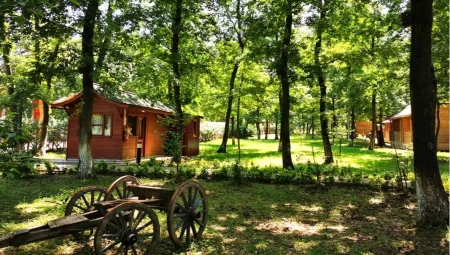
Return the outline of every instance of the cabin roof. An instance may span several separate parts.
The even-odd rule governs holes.
[[[152,101],[141,97],[131,92],[127,91],[120,90],[114,91],[109,91],[97,84],[94,84],[94,92],[101,97],[105,99],[119,104],[126,105],[143,107],[161,111],[169,113],[173,113],[174,111],[172,107],[161,102],[157,101]],[[53,102],[52,107],[57,108],[61,108],[74,102],[81,98],[82,92],[72,93],[65,97],[59,99]]]
[[[389,117],[381,123],[389,123],[392,121],[390,120],[411,116],[411,105],[407,105],[403,110]]]

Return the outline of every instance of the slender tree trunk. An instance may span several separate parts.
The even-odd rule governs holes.
[[[184,118],[182,109],[181,96],[181,86],[180,81],[181,77],[179,69],[180,54],[179,51],[179,39],[182,27],[181,23],[182,19],[182,0],[176,0],[176,7],[174,11],[172,31],[172,45],[171,49],[172,59],[173,77],[174,79],[173,86],[175,110],[176,122],[176,129],[181,145],[182,145],[183,141],[184,122]],[[178,152],[173,159],[178,165],[181,161],[181,157],[182,153]],[[180,145],[180,150],[182,150],[182,146]]]
[[[261,135],[260,120],[259,122],[260,118],[260,110],[258,106],[256,113],[256,123],[257,135],[257,139],[259,140],[261,139]]]
[[[375,141],[376,133],[377,135],[376,122],[376,88],[374,88],[372,94],[372,119],[371,117],[372,123],[372,127],[370,140],[368,149],[370,150],[374,150]]]
[[[85,179],[94,175],[93,168],[93,163],[91,149],[91,145],[92,131],[91,127],[93,111],[94,95],[93,88],[94,66],[94,46],[93,42],[95,22],[99,5],[99,0],[89,0],[84,20],[82,38],[82,51],[83,89],[82,108],[79,117],[79,126],[78,133],[79,139],[78,143],[79,159],[78,177]]]
[[[98,56],[97,61],[95,67],[95,77],[99,77],[102,68],[104,63],[109,46],[111,38],[112,24],[112,17],[114,10],[114,5],[113,0],[109,0],[107,13],[106,14],[106,24],[105,33],[103,37],[103,40],[99,48]]]
[[[292,2],[288,0],[288,5],[286,17],[285,28],[283,42],[283,48],[281,53],[280,64],[280,76],[282,88],[282,97],[281,120],[281,133],[282,131],[281,140],[283,168],[289,169],[294,169],[294,167],[291,156],[290,133],[289,126],[289,122],[290,100],[289,89],[290,85],[288,77],[288,57],[290,45],[292,25],[293,16],[292,13]]]
[[[223,136],[221,145],[217,152],[218,153],[226,153],[226,148],[228,139],[229,125],[229,120],[231,115],[233,98],[234,85],[237,73],[239,68],[240,62],[240,58],[238,58],[234,65],[230,80],[230,85],[227,109],[225,120],[224,134]],[[240,0],[237,1],[236,9],[237,27],[238,25],[237,31],[237,35],[238,41],[241,51],[241,57],[244,52],[245,44],[241,31],[242,31],[241,26],[240,4]]]
[[[354,139],[356,139],[356,131],[355,114],[355,107],[353,104],[351,107],[351,133],[350,142],[350,146],[353,146],[354,144]]]
[[[335,96],[331,97],[332,101],[332,110],[333,114],[331,126],[333,134],[332,137],[332,144],[334,144],[335,135],[336,131],[337,123],[337,118],[335,108],[335,97],[333,97]]]
[[[235,145],[235,129],[234,127],[235,123],[234,116],[232,116],[231,119],[231,133],[232,141],[232,145]]]
[[[43,119],[41,125],[41,130],[39,144],[39,148],[41,155],[45,155],[46,153],[46,146],[48,134],[49,114],[49,109],[50,109],[48,101],[49,99],[45,98],[43,101]],[[49,71],[46,75],[47,91],[50,92],[52,85],[52,79],[54,74],[54,70],[49,70]],[[59,50],[59,49],[61,42],[59,39],[50,57],[50,63],[54,63],[57,57]]]
[[[380,147],[386,146],[385,145],[383,130],[382,121],[383,123],[382,116],[382,107],[380,102],[379,113],[379,121],[380,129],[381,130],[377,131],[378,145]]]
[[[278,152],[282,152],[282,141],[283,133],[282,135],[283,130],[281,128],[281,122],[280,125],[280,137],[278,145]],[[279,97],[280,114],[281,117],[281,114],[283,106],[282,100],[283,100],[282,96],[282,92],[281,87],[278,95]],[[281,118],[280,123],[282,120]]]
[[[315,117],[313,114],[311,121],[310,129],[311,131],[310,130],[311,134],[311,138],[314,139],[315,137]]]
[[[220,153],[226,153],[226,147],[228,139],[229,127],[229,120],[231,115],[232,107],[233,96],[234,86],[235,81],[239,66],[240,62],[238,61],[237,61],[234,66],[231,77],[230,82],[229,96],[228,99],[227,110],[225,120],[225,124],[223,136],[221,145],[217,152]]]
[[[275,138],[273,139],[277,140],[279,139],[278,132],[278,113],[275,115]],[[278,111],[278,109],[276,109],[277,113]]]
[[[265,139],[267,140],[268,139],[269,127],[269,121],[270,120],[266,119],[265,132]]]
[[[433,1],[419,0],[411,0],[412,25],[410,71],[410,83],[411,99],[414,154],[414,169],[416,181],[416,188],[418,204],[419,220],[419,226],[432,226],[439,225],[446,226],[449,221],[449,202],[448,197],[443,187],[437,157],[437,149],[435,133],[435,127],[437,92],[433,84],[430,70],[431,60],[431,32],[433,16],[432,13],[432,7]]]
[[[11,43],[8,39],[7,32],[5,24],[6,24],[5,13],[0,11],[0,41],[2,44],[2,49],[3,71],[7,78],[6,82],[7,88],[7,93],[10,99],[10,108],[11,112],[17,112],[17,106],[13,99],[14,93],[15,92],[13,83],[11,82],[10,78],[12,78],[12,74],[9,56],[10,56],[11,47],[12,47]],[[13,130],[17,133],[17,115],[14,115],[12,120],[13,126]]]
[[[320,61],[320,57],[322,42],[322,28],[319,28],[317,34],[317,40],[315,46],[315,50],[314,55],[317,74],[319,89],[320,87],[320,119],[321,133],[324,149],[324,159],[325,157],[324,163],[329,164],[334,162],[332,151],[332,148],[330,142],[328,128],[328,119],[326,115],[326,87],[325,80]],[[325,19],[325,12],[321,11],[320,15],[320,19]]]

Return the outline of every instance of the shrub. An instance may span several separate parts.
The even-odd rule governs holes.
[[[101,159],[94,168],[95,168],[95,172],[98,174],[104,174],[108,172],[108,164],[102,159]]]

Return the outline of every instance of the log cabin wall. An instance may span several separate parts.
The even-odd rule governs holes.
[[[92,155],[94,159],[120,159],[121,157],[123,141],[122,122],[122,118],[118,108],[115,104],[109,102],[95,95],[94,98],[94,114],[111,115],[111,136],[100,136],[94,135],[92,136],[91,147]],[[75,112],[69,117],[67,150],[66,157],[70,159],[78,159],[78,126],[79,116],[74,108],[77,106],[72,104],[70,112]]]
[[[357,121],[355,124],[355,130],[356,134],[364,136],[368,136],[372,129],[372,122],[370,121]]]
[[[162,145],[164,144],[165,140],[163,136],[162,135],[166,132],[167,128],[158,124],[158,114],[154,113],[149,113],[147,116],[147,124],[146,137],[145,154],[146,156],[159,155],[163,155]]]
[[[384,123],[383,128],[383,133],[385,142],[391,143],[390,135],[391,127],[391,123]]]
[[[200,118],[197,117],[188,124],[186,125],[183,138],[183,156],[194,156],[199,155],[199,146],[200,122]]]
[[[440,106],[440,112],[439,116],[440,120],[440,126],[437,141],[437,149],[441,151],[449,151],[449,104],[445,104]]]

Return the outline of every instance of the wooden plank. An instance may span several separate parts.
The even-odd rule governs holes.
[[[14,236],[18,236],[20,235],[27,234],[31,231],[28,229],[18,229],[20,230],[15,230],[13,233]]]
[[[78,214],[73,214],[75,215],[71,215],[48,222],[48,225],[50,229],[54,228],[68,226],[89,220],[89,219],[83,216]]]

